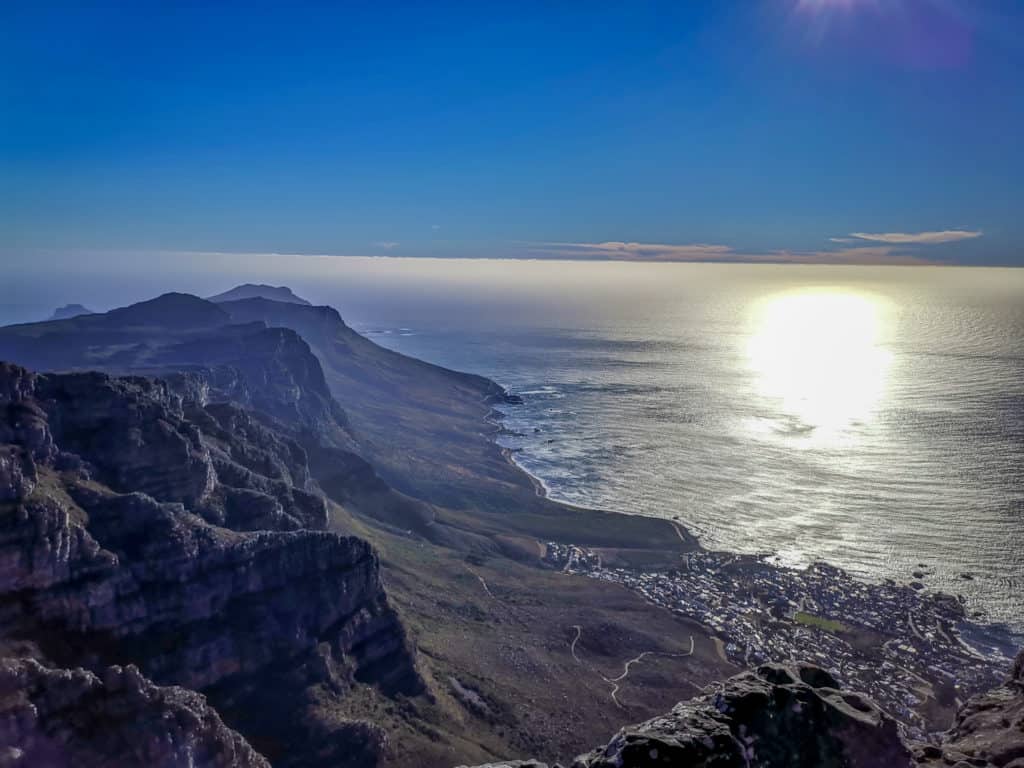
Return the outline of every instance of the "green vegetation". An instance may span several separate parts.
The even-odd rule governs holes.
[[[816,627],[829,632],[835,633],[839,633],[848,631],[848,627],[844,624],[838,621],[829,619],[804,612],[797,612],[794,616],[795,621],[807,626]]]

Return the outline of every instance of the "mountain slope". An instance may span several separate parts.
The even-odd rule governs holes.
[[[334,308],[297,306],[259,299],[218,304],[236,323],[257,322],[294,329],[306,340],[323,365],[328,386],[347,411],[362,453],[396,489],[442,507],[436,518],[450,527],[488,537],[522,537],[563,540],[571,534],[577,542],[624,549],[680,550],[692,547],[692,541],[665,520],[583,510],[547,500],[534,480],[510,461],[508,454],[493,441],[499,429],[494,406],[513,399],[493,381],[480,376],[452,371],[382,348],[349,328]]]

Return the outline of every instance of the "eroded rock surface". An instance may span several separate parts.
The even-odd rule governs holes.
[[[656,768],[660,766],[685,766],[689,768],[947,768],[1024,768],[1024,651],[1005,686],[972,699],[963,706],[952,729],[935,744],[907,744],[896,723],[864,696],[842,690],[828,672],[811,665],[765,665],[708,688],[702,695],[677,705],[670,713],[621,730],[606,745],[576,758],[571,768]],[[531,760],[485,764],[476,768],[547,768],[547,764]]]
[[[159,687],[144,678],[136,667],[110,666],[97,675],[83,669],[50,669],[31,659],[0,659],[0,765],[4,768],[105,768],[112,766],[147,768],[269,768],[269,763],[236,732],[228,728],[202,695],[179,687]]]
[[[766,665],[737,676],[697,698],[677,705],[669,714],[620,731],[605,747],[576,759],[575,768],[635,768],[664,765],[725,768],[755,766],[886,768],[909,765],[911,753],[901,740],[896,724],[864,697],[840,690],[839,684],[824,670],[811,666]]]
[[[141,675],[160,685],[180,685],[214,694],[258,686],[266,675],[289,682],[276,692],[282,703],[311,685],[325,685],[335,697],[361,681],[389,693],[417,694],[422,688],[406,635],[384,592],[376,554],[366,541],[325,531],[326,505],[310,477],[306,453],[294,440],[269,428],[256,414],[232,404],[187,400],[187,388],[140,377],[114,377],[99,373],[35,374],[15,365],[0,365],[0,641],[31,641],[36,655],[53,668],[83,666],[98,673],[110,665],[137,665]],[[22,660],[11,681],[60,680]],[[350,748],[376,748],[378,736],[352,727]],[[79,680],[79,688],[93,690],[95,681],[55,670]],[[36,742],[12,745],[28,755]],[[278,718],[287,736],[288,718]]]

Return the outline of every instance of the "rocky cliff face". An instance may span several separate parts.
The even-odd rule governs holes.
[[[161,297],[105,313],[81,316],[61,321],[10,326],[0,329],[0,358],[37,370],[98,370],[121,375],[134,373],[164,378],[173,374],[192,373],[196,392],[211,400],[226,400],[259,411],[294,428],[310,430],[337,447],[353,447],[345,413],[330,394],[321,365],[306,343],[295,331],[258,322],[232,323],[231,317],[216,305],[187,294],[166,294]]]
[[[269,768],[269,763],[236,732],[228,728],[200,694],[177,687],[157,687],[143,677],[137,668],[113,666],[102,670],[99,676],[83,669],[61,670],[48,668],[31,659],[0,659],[0,766],[7,768],[104,768],[115,765],[127,768],[176,768],[187,765],[196,768]]]
[[[313,492],[305,451],[295,442],[272,431],[253,414],[230,404],[205,404],[181,395],[189,388],[138,377],[119,378],[97,373],[37,375],[17,366],[0,363],[0,640],[29,642],[51,664],[100,670],[111,664],[133,664],[156,683],[211,691],[241,685],[294,668],[302,670],[297,686],[325,685],[338,697],[359,680],[390,692],[416,693],[422,688],[405,634],[383,591],[376,554],[365,541],[320,530],[326,519],[325,501]],[[35,749],[34,725],[19,716],[11,720],[7,740],[20,750]],[[21,667],[14,679],[40,680],[44,698],[64,696],[48,690],[50,677],[32,667]],[[76,687],[92,690],[96,684],[87,680]]]
[[[1024,650],[1018,656],[1011,676],[1002,687],[970,699],[960,710],[952,727],[939,745],[920,745],[914,749],[920,765],[935,768],[951,765],[961,766],[981,766],[985,768],[1024,768]]]
[[[1018,659],[1013,676],[1002,688],[969,701],[961,710],[953,727],[938,744],[906,744],[895,722],[864,696],[843,690],[826,671],[814,666],[766,665],[710,687],[703,695],[679,704],[666,715],[621,730],[605,745],[575,759],[571,768],[656,768],[660,766],[686,766],[692,768],[911,768],[915,766],[969,768],[1022,768],[1024,762],[1024,652]],[[547,768],[546,763],[530,760],[487,764],[476,768]]]

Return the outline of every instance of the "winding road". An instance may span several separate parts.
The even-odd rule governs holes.
[[[615,705],[621,709],[625,708],[616,696],[621,689],[621,683],[628,677],[631,667],[649,656],[658,655],[673,658],[681,658],[691,656],[694,651],[695,641],[691,634],[690,639],[690,647],[687,652],[675,653],[652,650],[643,652],[624,663],[623,671],[618,677],[609,678],[597,671],[598,676],[612,687],[611,698]],[[581,637],[582,629],[581,625],[571,625],[576,634],[570,644],[570,650],[573,658],[579,665],[583,663],[576,652],[576,646]]]

